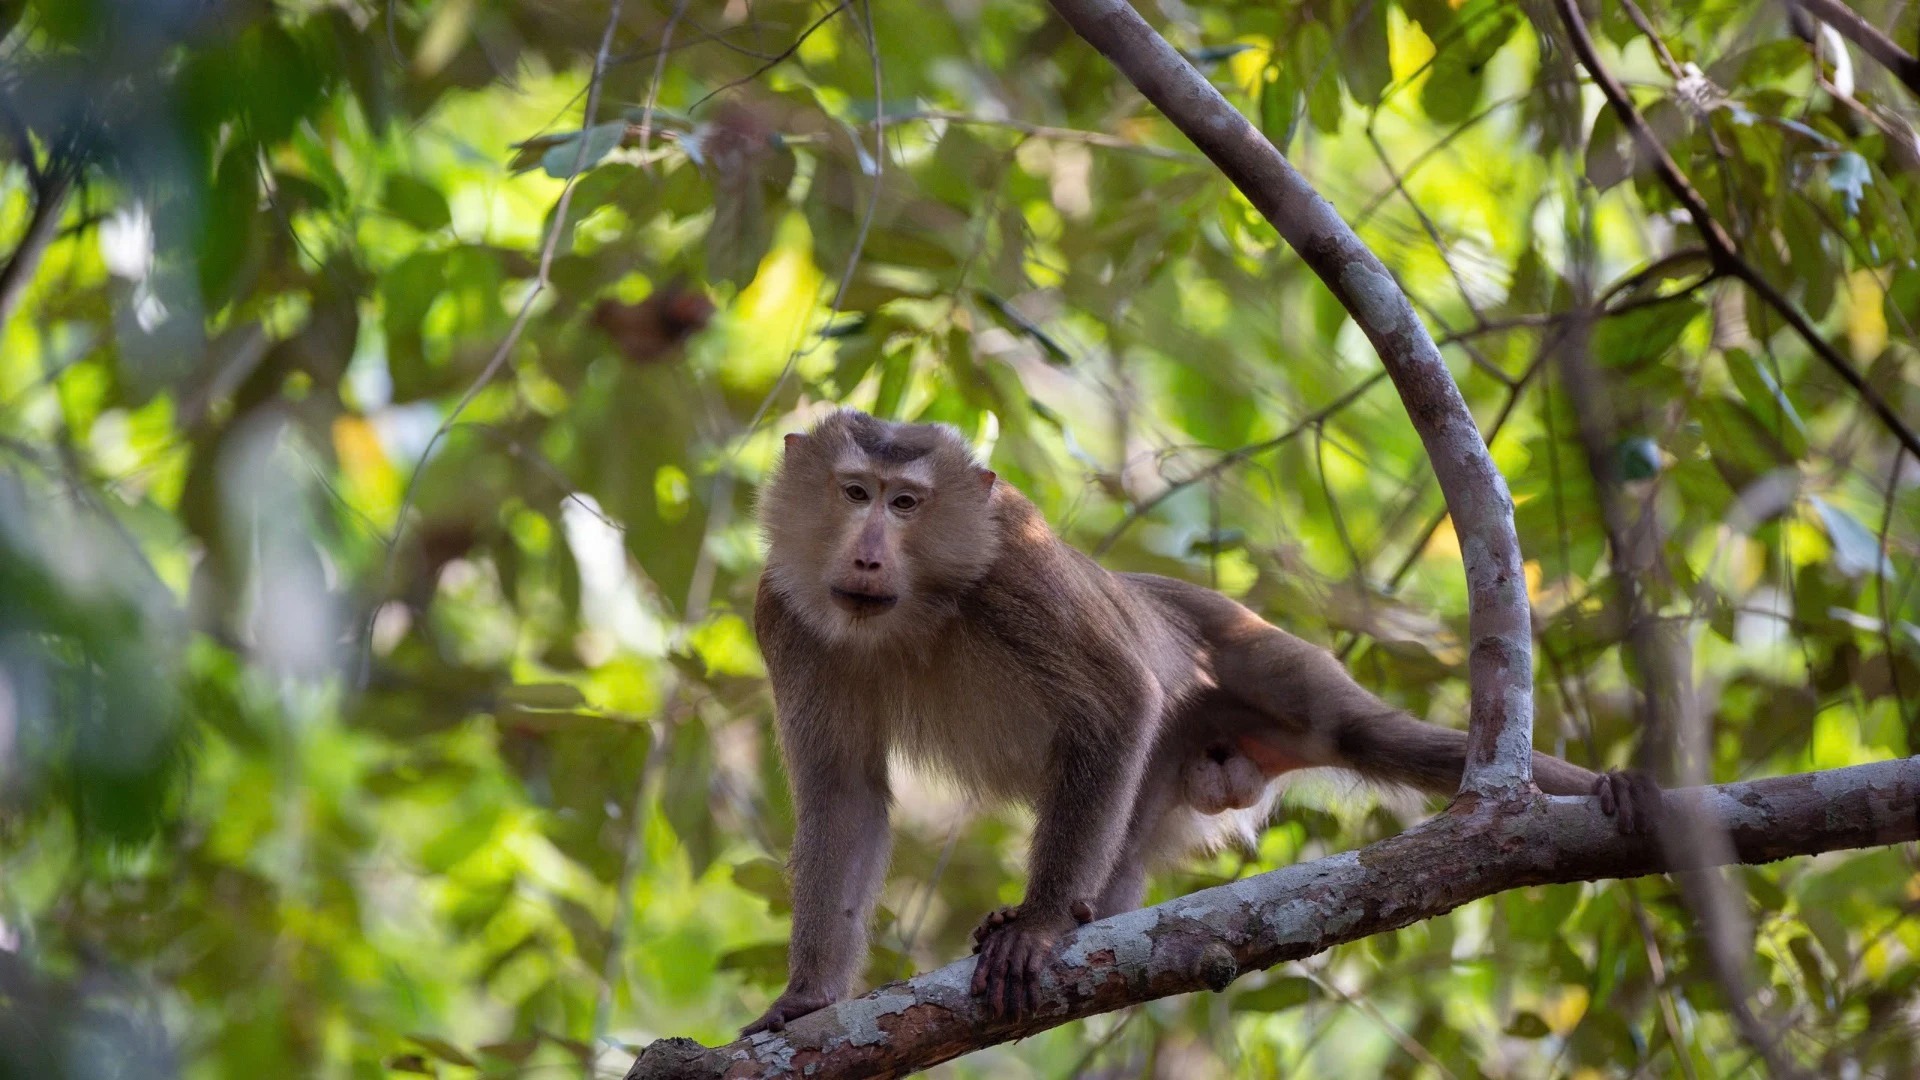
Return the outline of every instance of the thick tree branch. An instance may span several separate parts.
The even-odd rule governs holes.
[[[1652,163],[1656,174],[1681,205],[1701,235],[1716,269],[1743,282],[1769,307],[1775,310],[1804,342],[1833,371],[1854,390],[1908,451],[1920,456],[1920,437],[1838,349],[1826,340],[1809,318],[1739,253],[1735,244],[1636,108],[1623,85],[1600,60],[1595,44],[1575,0],[1555,0],[1554,8],[1576,54],[1632,136],[1640,153]]]
[[[1536,796],[1523,808],[1470,799],[1418,828],[1359,850],[1277,870],[1086,926],[1069,939],[1047,973],[1039,1012],[1013,1023],[994,1020],[968,991],[972,958],[795,1020],[781,1035],[763,1034],[710,1050],[683,1038],[650,1045],[628,1073],[628,1080],[806,1076],[813,1080],[901,1076],[974,1050],[1020,1038],[1089,1015],[1175,994],[1226,987],[1238,974],[1309,956],[1337,944],[1399,928],[1495,893],[1524,886],[1638,876],[1707,865],[1668,861],[1650,838],[1624,836],[1584,798]],[[1737,861],[1757,864],[1799,855],[1909,841],[1920,837],[1920,757],[1667,793],[1668,812],[1693,814],[1727,832]]]
[[[1517,794],[1531,783],[1532,665],[1529,610],[1510,496],[1434,340],[1387,269],[1284,156],[1124,0],[1051,0],[1055,9],[1223,172],[1333,292],[1374,346],[1400,394],[1431,461],[1461,540],[1469,589],[1470,661],[1470,742],[1462,790],[1487,795]]]
[[[1914,93],[1920,96],[1920,60],[1903,49],[1883,32],[1870,24],[1859,14],[1838,0],[1793,0],[1794,4],[1806,13],[1831,27],[1842,36],[1863,50]]]

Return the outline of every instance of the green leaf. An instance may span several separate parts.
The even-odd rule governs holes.
[[[662,799],[665,816],[685,847],[695,875],[703,874],[713,860],[718,840],[710,799],[710,789],[713,772],[713,748],[704,723],[696,717],[690,717],[674,729]]]
[[[450,208],[446,198],[436,187],[416,177],[405,174],[394,174],[387,178],[382,204],[384,209],[418,229],[431,232],[450,226],[452,221]]]
[[[1462,123],[1476,110],[1482,97],[1486,68],[1495,53],[1509,40],[1522,20],[1519,9],[1503,0],[1472,0],[1461,8],[1453,24],[1454,32],[1435,44],[1439,47],[1420,93],[1421,106],[1433,123],[1445,125]]]
[[[1631,172],[1633,160],[1631,138],[1612,108],[1602,108],[1595,118],[1584,157],[1585,173],[1589,182],[1598,190],[1604,192],[1624,180]]]
[[[1691,300],[1677,300],[1638,309],[1600,320],[1591,339],[1591,351],[1597,361],[1618,371],[1631,371],[1665,358],[1695,317],[1705,310],[1700,304]]]
[[[583,133],[577,131],[558,138],[550,144],[540,158],[541,166],[548,175],[557,179],[564,179],[592,167],[620,144],[628,125],[623,121],[598,124],[584,131],[584,152],[582,151]]]
[[[763,898],[768,902],[770,911],[775,914],[781,914],[791,910],[791,897],[790,884],[785,868],[779,863],[771,859],[761,858],[737,864],[733,869],[732,879],[740,888]]]
[[[1260,124],[1262,132],[1283,154],[1287,152],[1296,128],[1302,89],[1295,73],[1295,65],[1290,64],[1269,66],[1260,93]]]
[[[1389,4],[1368,0],[1357,0],[1358,12],[1346,15],[1335,24],[1345,28],[1339,37],[1340,73],[1351,96],[1363,107],[1377,106],[1393,77],[1390,52]]]
[[[1269,1013],[1280,1012],[1306,1003],[1320,995],[1319,989],[1311,980],[1300,977],[1281,977],[1270,979],[1264,986],[1234,994],[1229,1007],[1236,1012],[1258,1012]]]
[[[1846,576],[1856,578],[1869,574],[1890,576],[1894,573],[1892,565],[1882,549],[1877,535],[1847,511],[1817,496],[1808,496],[1824,526],[1833,548],[1833,566]]]
[[[581,708],[586,704],[586,699],[577,686],[564,683],[541,683],[537,684],[522,684],[509,687],[501,692],[503,702],[528,710],[571,710]]]
[[[1190,62],[1197,66],[1215,64],[1255,48],[1256,46],[1244,43],[1233,43],[1223,45],[1207,46],[1192,50],[1186,54]]]
[[[1326,26],[1318,21],[1309,21],[1302,26],[1292,42],[1295,64],[1302,70],[1312,72],[1311,81],[1305,88],[1308,117],[1318,131],[1331,134],[1338,131],[1342,114],[1342,102],[1339,79],[1327,60],[1336,55],[1333,40]]]
[[[1661,457],[1659,447],[1651,438],[1640,436],[1621,440],[1615,447],[1615,464],[1619,477],[1626,481],[1636,481],[1650,479],[1659,473],[1661,466]]]
[[[776,983],[784,979],[787,973],[789,945],[786,940],[764,942],[735,949],[722,954],[715,963],[719,970],[741,972],[753,981],[763,983]]]
[[[1865,187],[1872,182],[1871,168],[1864,157],[1852,151],[1847,151],[1838,155],[1829,166],[1827,180],[1830,189],[1840,194],[1850,215],[1857,215]]]
[[[1804,458],[1808,451],[1806,428],[1800,414],[1759,357],[1740,349],[1729,349],[1726,355],[1727,368],[1737,388],[1760,424],[1775,434],[1787,455],[1795,459]]]
[[[418,1034],[409,1034],[408,1040],[419,1046],[434,1058],[452,1064],[467,1067],[477,1067],[477,1063],[469,1056],[447,1041],[434,1036]]]

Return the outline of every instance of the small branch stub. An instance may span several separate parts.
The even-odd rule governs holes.
[[[1217,942],[1210,942],[1201,950],[1196,967],[1196,977],[1215,993],[1225,991],[1239,975],[1238,962],[1229,948]]]

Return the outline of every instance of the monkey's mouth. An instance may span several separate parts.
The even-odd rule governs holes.
[[[894,606],[898,600],[897,595],[871,594],[830,586],[831,597],[848,613],[859,618],[869,617],[886,611]]]

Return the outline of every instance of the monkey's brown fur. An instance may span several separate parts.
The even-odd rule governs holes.
[[[866,927],[888,863],[888,752],[898,752],[993,800],[1023,802],[1037,811],[1025,899],[983,922],[973,987],[1002,1015],[1035,1005],[1038,972],[1062,934],[1078,922],[1138,907],[1148,866],[1265,822],[1276,775],[1300,767],[1339,766],[1371,778],[1451,795],[1464,770],[1465,733],[1416,721],[1361,688],[1331,654],[1270,625],[1236,602],[1205,588],[1158,576],[1110,573],[1054,536],[1033,503],[977,463],[959,434],[942,426],[892,424],[843,410],[787,441],[785,460],[763,494],[759,518],[770,546],[754,620],[775,693],[780,739],[797,808],[789,987],[747,1031],[771,1029],[844,996],[865,955]],[[1624,785],[1536,752],[1535,779],[1549,794],[1598,794],[1626,829],[1635,825]]]

